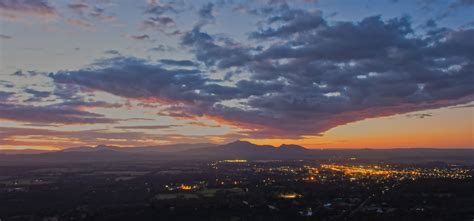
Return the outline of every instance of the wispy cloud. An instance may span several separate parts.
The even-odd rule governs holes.
[[[12,39],[12,37],[8,35],[2,34],[0,34],[0,39],[9,40],[7,39]]]
[[[69,106],[52,105],[44,106],[39,106],[12,104],[0,104],[0,119],[13,121],[35,123],[64,124],[86,124],[109,123],[113,123],[118,121],[114,119],[107,118],[103,115],[75,109]]]
[[[67,7],[75,13],[80,15],[84,15],[86,10],[89,9],[89,5],[84,3],[71,3],[70,5],[69,3]]]
[[[429,117],[430,117],[434,116],[430,113],[420,113],[416,114],[407,114],[406,117],[411,118],[417,118],[421,119]]]
[[[0,11],[2,15],[8,18],[14,19],[18,17],[29,16],[52,17],[57,16],[57,12],[55,7],[50,4],[47,0],[0,0]]]
[[[80,19],[68,19],[67,22],[68,24],[76,26],[87,29],[89,29],[95,26],[94,25],[94,24],[88,21]]]
[[[118,126],[114,128],[121,129],[130,129],[134,130],[135,129],[142,130],[159,129],[168,129],[176,127],[178,127],[181,125],[142,125],[138,126]]]

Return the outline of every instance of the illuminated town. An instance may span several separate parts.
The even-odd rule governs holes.
[[[363,178],[378,177],[388,179],[393,178],[401,180],[405,179],[428,178],[441,178],[462,179],[471,178],[470,171],[469,169],[459,168],[431,168],[427,169],[419,168],[414,168],[396,169],[388,165],[382,166],[361,165],[357,166],[350,166],[331,164],[321,164],[321,170],[328,170],[337,172],[341,172],[345,175],[355,179],[359,178]]]
[[[472,167],[452,164],[424,165],[353,162],[350,158],[342,162],[334,162],[311,160],[265,160],[267,161],[233,159],[208,162],[182,162],[174,164],[109,165],[105,164],[34,168],[25,168],[19,174],[3,173],[0,183],[0,196],[5,204],[0,214],[8,213],[20,217],[31,217],[31,215],[20,215],[27,208],[33,212],[51,204],[37,197],[46,192],[62,203],[62,197],[75,199],[63,205],[69,209],[52,211],[48,216],[75,219],[79,217],[101,217],[118,210],[124,213],[129,210],[143,211],[139,215],[146,218],[155,211],[161,212],[152,216],[160,219],[202,217],[208,211],[213,211],[216,219],[232,217],[241,217],[240,213],[255,217],[272,217],[276,219],[345,220],[372,218],[371,219],[397,220],[398,216],[426,219],[439,213],[440,206],[450,202],[452,214],[465,205],[471,205],[474,194],[472,189],[473,179]],[[471,217],[471,213],[467,212],[459,220]],[[141,201],[146,200],[147,204],[135,204],[137,200]],[[105,206],[96,207],[94,202],[100,203]],[[430,190],[422,188],[427,185],[432,186]],[[109,199],[116,200],[112,204]],[[80,191],[77,195],[73,190]]]

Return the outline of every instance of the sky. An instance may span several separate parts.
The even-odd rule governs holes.
[[[71,147],[105,144],[126,147],[181,143],[222,143],[244,139],[257,144],[298,144],[310,148],[472,148],[474,144],[474,1],[470,0],[253,0],[195,0],[191,1],[143,0],[132,1],[118,0],[0,0],[0,149],[43,149],[56,150]]]

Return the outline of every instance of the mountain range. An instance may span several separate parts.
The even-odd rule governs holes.
[[[177,152],[189,150],[198,148],[211,147],[217,146],[216,144],[206,143],[197,143],[193,144],[181,144],[159,145],[155,146],[133,147],[123,147],[103,145],[98,145],[94,147],[88,146],[75,147],[69,148],[62,150],[62,152],[86,152],[109,151],[113,151],[131,153],[162,153]]]
[[[138,161],[142,162],[151,161],[202,160],[237,159],[260,160],[294,160],[298,159],[333,160],[361,159],[368,160],[378,160],[414,162],[428,161],[459,162],[466,162],[470,164],[474,164],[474,149],[431,149],[423,148],[401,149],[308,149],[301,146],[284,144],[277,147],[269,145],[258,145],[245,141],[236,141],[234,142],[220,145],[207,143],[189,144],[179,144],[137,147],[123,147],[100,145],[93,147],[89,146],[73,147],[58,151],[43,152],[43,151],[36,152],[29,150],[24,153],[20,151],[10,152],[0,152],[0,164],[5,163],[16,163],[23,162],[27,163],[36,162],[96,162],[119,161]]]
[[[180,157],[207,158],[246,159],[253,159],[282,158],[295,157],[313,152],[312,150],[296,145],[283,145],[276,147],[269,145],[258,145],[245,141],[235,141],[235,142],[219,145],[207,143],[189,144],[180,144],[138,147],[129,147],[127,148],[114,146],[100,145],[93,147],[87,146],[68,148],[59,152],[66,153],[91,153],[108,152],[111,154],[127,153],[132,154],[141,154]]]

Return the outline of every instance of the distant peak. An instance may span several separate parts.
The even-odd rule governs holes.
[[[280,148],[284,147],[289,148],[287,147],[300,148],[304,148],[304,147],[299,145],[293,144],[282,144],[281,143]]]
[[[283,150],[287,149],[285,150],[306,150],[306,148],[305,147],[293,144],[283,144],[279,146],[279,149]]]
[[[249,145],[247,144],[255,145],[252,143],[247,141],[237,140],[235,141],[227,144],[244,144]]]
[[[237,149],[244,148],[252,148],[257,147],[259,146],[250,142],[246,141],[245,141],[238,140],[227,144],[222,145],[222,146],[230,148],[239,148]]]
[[[120,149],[120,147],[116,146],[112,146],[101,144],[99,145],[98,145],[94,148],[92,148],[96,151],[119,151]]]

